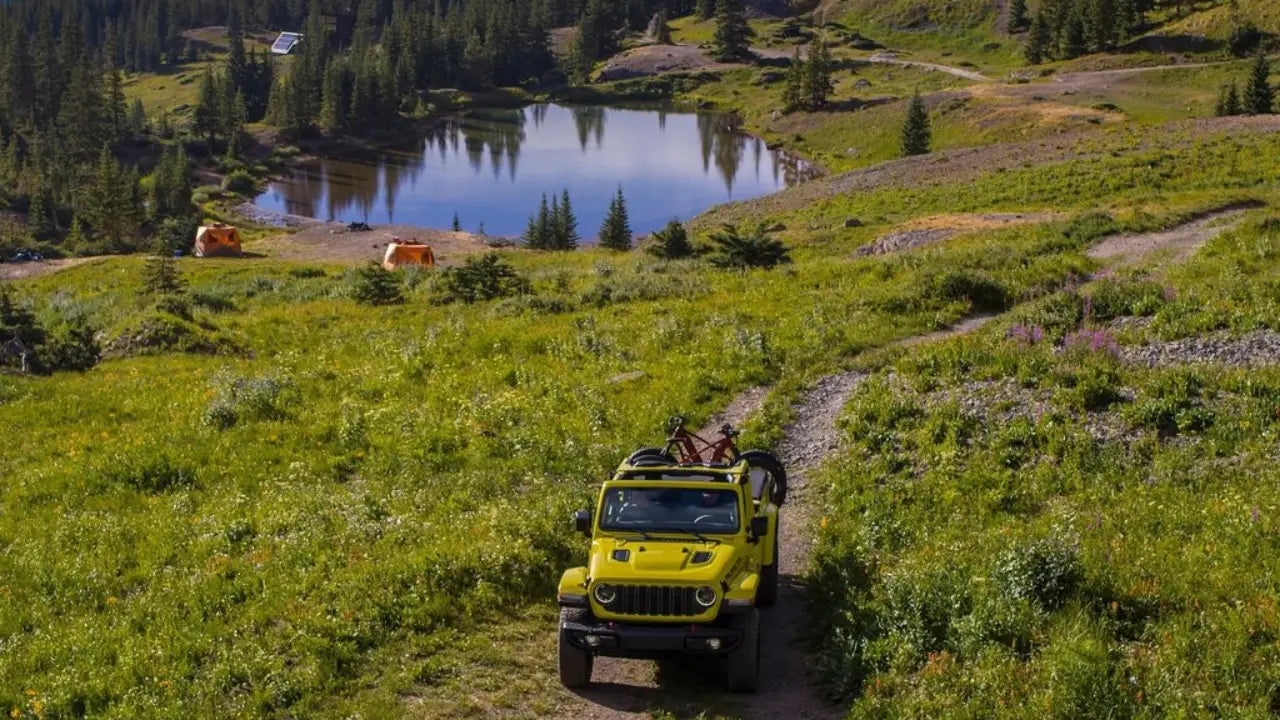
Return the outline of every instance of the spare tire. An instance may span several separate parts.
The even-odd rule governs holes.
[[[774,482],[773,500],[779,507],[785,503],[787,492],[787,480],[786,471],[781,461],[772,453],[762,450],[749,450],[741,453],[738,458],[747,462],[749,466],[761,469],[770,474]]]
[[[634,466],[648,466],[671,465],[677,464],[675,458],[664,449],[658,448],[643,448],[632,453],[626,460],[626,464]]]

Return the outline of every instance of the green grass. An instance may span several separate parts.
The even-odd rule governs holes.
[[[1052,342],[1079,327],[1105,332],[1112,314],[1148,316],[1151,328],[1121,334],[1126,344],[1220,330],[1236,333],[1277,326],[1273,293],[1280,242],[1273,209],[1211,242],[1193,261],[1170,272],[1148,293],[1139,274],[1046,297],[976,336],[901,355],[880,367],[852,398],[844,420],[849,449],[827,469],[828,504],[813,578],[819,600],[820,663],[834,690],[849,700],[854,718],[941,716],[1023,717],[1028,707],[1053,717],[1268,716],[1275,701],[1277,644],[1276,529],[1280,502],[1271,454],[1279,431],[1280,370],[1203,367],[1144,368],[1120,363],[1105,351],[1062,351]],[[959,405],[954,394],[988,383],[1006,383],[1043,403],[1020,413],[1018,397]],[[1004,337],[1013,324],[1046,327],[1046,340],[1035,344]],[[1079,318],[1083,297],[1130,299],[1092,307],[1109,311]],[[1014,420],[983,419],[982,408],[1014,414]],[[1089,429],[1102,423],[1118,433],[1099,440]]]
[[[1135,228],[1173,222],[1181,213],[1275,190],[1266,157],[1274,157],[1275,136],[1245,135],[1196,141],[1180,162],[1163,150],[989,174],[962,187],[870,192],[771,215],[795,227],[853,211],[871,224],[843,232],[788,230],[796,263],[782,270],[741,274],[714,270],[701,261],[666,263],[590,251],[566,255],[513,254],[513,262],[533,279],[535,295],[470,306],[435,304],[431,275],[407,275],[408,305],[368,309],[347,299],[351,280],[341,269],[310,270],[266,260],[180,261],[205,331],[225,339],[225,355],[157,354],[108,360],[91,372],[38,379],[0,376],[0,432],[23,439],[1,457],[0,576],[0,705],[23,710],[40,701],[49,713],[127,716],[395,716],[438,713],[410,697],[461,698],[470,687],[457,679],[490,662],[488,646],[463,642],[442,671],[440,649],[473,634],[501,637],[493,623],[513,611],[543,619],[558,571],[583,551],[564,521],[621,455],[653,440],[666,417],[681,411],[697,423],[745,387],[764,383],[790,389],[866,350],[952,322],[995,286],[1008,301],[1031,301],[1095,266],[1079,253],[1090,237],[1055,223],[958,238],[939,248],[898,257],[854,260],[852,250],[894,222],[927,214],[981,209],[1126,207],[1120,221]],[[82,310],[110,336],[150,310],[137,291],[141,260],[121,258],[18,284],[43,315]],[[1108,639],[1099,622],[1074,610],[1045,624],[1045,632]],[[785,410],[775,401],[748,443],[775,441]],[[495,689],[517,708],[549,702],[535,685]],[[841,540],[824,535],[824,557],[838,557]],[[951,437],[943,417],[929,437]],[[639,369],[640,379],[612,380]],[[849,515],[831,533],[858,521]]]

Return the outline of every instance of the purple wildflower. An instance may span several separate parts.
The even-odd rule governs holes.
[[[1120,350],[1119,345],[1113,336],[1105,330],[1081,330],[1067,336],[1064,341],[1064,346],[1069,349],[1084,349],[1090,352],[1101,353],[1118,357]]]
[[[1175,288],[1171,286],[1165,286],[1163,289],[1163,296],[1166,302],[1174,302],[1177,298],[1177,292]]]
[[[1253,506],[1251,513],[1251,521],[1256,524],[1259,520],[1260,516],[1259,510],[1257,506]]]
[[[1019,345],[1028,346],[1034,345],[1044,340],[1044,332],[1042,328],[1038,326],[1028,326],[1021,323],[1010,328],[1006,334],[1006,338],[1012,340]]]

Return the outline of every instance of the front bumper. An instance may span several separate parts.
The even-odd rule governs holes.
[[[651,658],[669,655],[689,654],[708,655],[726,654],[737,648],[742,640],[741,632],[732,628],[708,625],[673,624],[669,625],[631,624],[618,622],[593,620],[584,623],[562,622],[560,629],[563,640],[580,649],[602,656],[628,658]]]

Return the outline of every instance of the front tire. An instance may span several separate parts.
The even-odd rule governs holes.
[[[740,621],[743,634],[743,640],[739,647],[727,656],[727,685],[732,692],[755,692],[757,688],[760,652],[760,618],[758,609],[750,608],[748,612],[742,615]]]
[[[592,673],[594,657],[589,651],[575,647],[569,642],[563,629],[565,622],[580,623],[588,619],[589,612],[583,609],[569,608],[561,608],[561,629],[558,642],[558,666],[561,683],[566,688],[580,688],[589,685]]]

